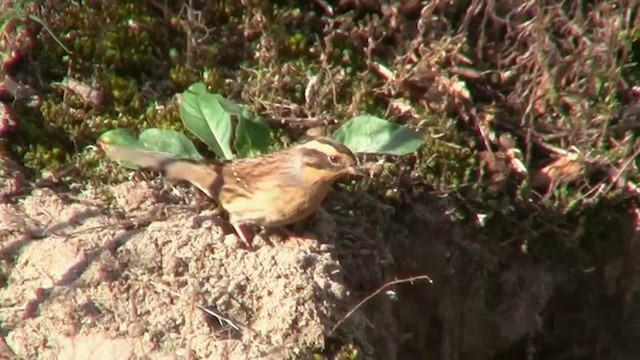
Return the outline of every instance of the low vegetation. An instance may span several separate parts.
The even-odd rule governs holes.
[[[636,308],[633,263],[637,261],[640,226],[639,200],[640,108],[640,17],[637,2],[485,0],[379,1],[364,0],[165,2],[159,1],[95,2],[1,0],[0,5],[0,101],[0,156],[19,161],[33,182],[56,188],[77,184],[96,185],[123,180],[123,169],[108,163],[94,147],[101,135],[122,128],[139,133],[152,128],[182,134],[190,155],[212,157],[252,156],[289,145],[304,135],[333,135],[372,154],[359,156],[373,177],[357,189],[399,209],[418,202],[418,193],[436,194],[450,220],[471,227],[492,241],[462,247],[481,246],[496,262],[483,268],[488,279],[510,267],[526,266],[519,259],[552,265],[557,292],[541,300],[540,326],[495,352],[495,360],[531,351],[531,358],[550,358],[568,348],[579,349],[565,358],[600,356],[597,344],[616,349],[618,334],[637,331],[629,314]],[[189,90],[228,103],[223,112],[226,121],[238,123],[231,152],[231,137],[213,145],[189,123]],[[403,151],[372,150],[367,127],[379,121],[397,131],[411,131]],[[552,325],[559,304],[574,304],[572,315],[585,317],[581,328],[569,331]],[[345,350],[341,358],[357,358],[357,344],[340,344]],[[406,345],[424,351],[438,341],[431,339]],[[502,296],[486,286],[488,304]],[[589,288],[569,290],[571,283],[590,283]]]

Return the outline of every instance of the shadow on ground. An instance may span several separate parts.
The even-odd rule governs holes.
[[[169,195],[157,186],[145,182],[113,186],[117,209],[109,209],[98,201],[65,201],[51,190],[41,189],[16,202],[2,205],[3,227],[2,255],[2,331],[9,350],[21,357],[81,358],[95,356],[230,358],[308,358],[314,354],[333,356],[349,345],[357,347],[360,358],[393,359],[573,359],[633,356],[633,337],[637,332],[637,306],[634,298],[636,239],[634,212],[600,219],[604,229],[615,229],[601,235],[610,251],[601,251],[594,245],[593,258],[563,259],[522,253],[520,243],[511,237],[521,229],[500,233],[464,221],[452,222],[441,199],[423,193],[391,207],[370,196],[337,191],[328,200],[324,209],[306,223],[306,242],[300,246],[278,239],[257,238],[255,251],[243,250],[237,238],[221,225],[216,213],[166,200]],[[362,299],[390,280],[427,273],[435,281],[392,286],[369,300],[331,333],[331,329]],[[540,232],[541,238],[528,245],[541,247],[553,239]],[[591,269],[575,265],[592,263]]]

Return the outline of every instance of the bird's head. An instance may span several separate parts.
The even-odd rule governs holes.
[[[314,138],[295,147],[295,151],[299,153],[301,162],[301,174],[306,183],[321,181],[328,182],[332,182],[342,177],[349,175],[364,175],[357,167],[357,161],[350,149],[343,145],[328,138]]]

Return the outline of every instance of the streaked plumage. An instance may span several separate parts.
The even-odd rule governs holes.
[[[107,154],[112,160],[132,162],[141,167],[164,172],[167,177],[190,182],[216,201],[229,214],[229,220],[245,243],[250,246],[250,240],[244,232],[244,226],[251,225],[266,227],[278,227],[301,221],[315,212],[320,206],[335,181],[343,176],[361,174],[356,168],[356,160],[352,152],[345,146],[325,138],[317,138],[276,153],[259,156],[254,158],[229,161],[199,163],[194,161],[176,158],[165,154],[112,145],[103,146]]]

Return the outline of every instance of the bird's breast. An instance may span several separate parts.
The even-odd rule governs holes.
[[[222,205],[229,214],[230,222],[243,223],[251,223],[262,226],[282,226],[300,221],[308,217],[320,207],[330,188],[331,184],[315,183],[303,187],[294,185],[275,187],[264,187],[259,190],[254,191],[251,197],[237,198]]]

